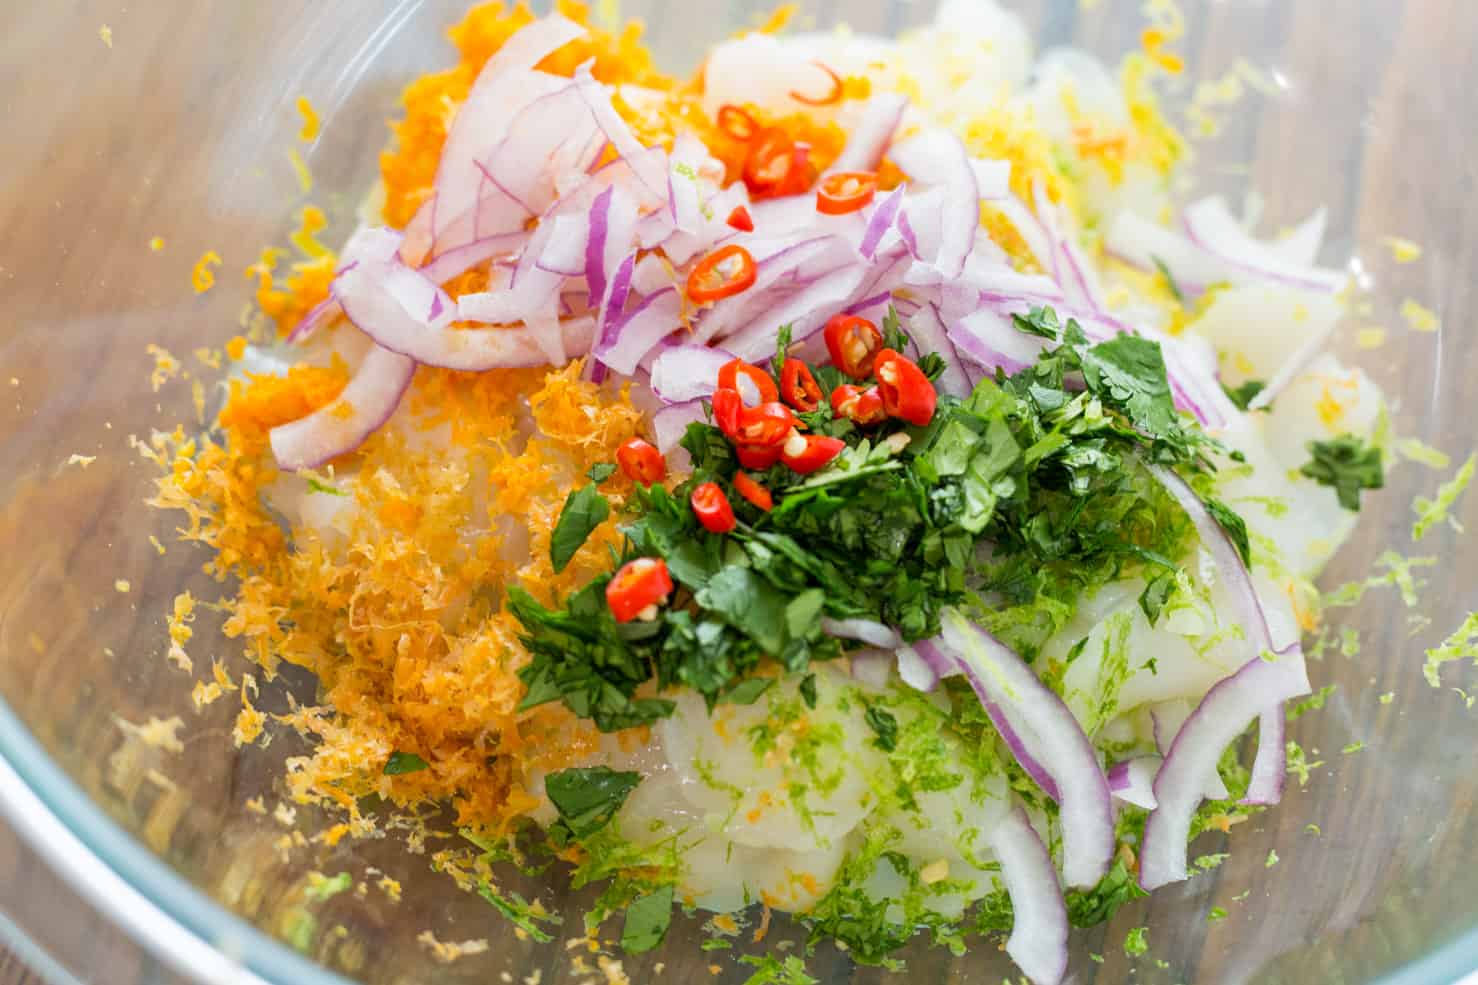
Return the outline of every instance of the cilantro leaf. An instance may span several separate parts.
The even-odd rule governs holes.
[[[800,683],[799,688],[799,693],[808,709],[815,709],[817,700],[817,687],[815,673],[805,675]]]
[[[1151,255],[1151,259],[1157,270],[1163,279],[1175,300],[1182,305],[1185,303],[1185,296],[1168,266],[1160,257]]]
[[[635,954],[647,952],[660,945],[669,927],[672,915],[674,888],[668,885],[635,900],[626,909],[620,946],[628,953]]]
[[[559,814],[558,827],[566,842],[585,838],[606,827],[641,780],[641,774],[636,772],[616,771],[604,766],[586,768],[573,768],[549,774],[546,778],[546,792]]]
[[[383,769],[383,775],[394,776],[417,772],[428,769],[429,765],[426,761],[416,754],[397,750],[391,753]]]
[[[603,482],[611,477],[617,470],[617,466],[613,463],[605,463],[603,462],[592,465],[586,474],[588,479],[592,482],[598,484]]]
[[[1038,307],[1030,310],[1028,315],[1012,314],[1012,323],[1019,331],[1056,342],[1061,334],[1061,327],[1055,309]]]
[[[753,677],[742,681],[727,690],[723,696],[723,702],[738,705],[752,705],[776,682],[773,678]]]
[[[912,344],[911,338],[902,327],[895,307],[891,303],[881,325],[884,346],[900,353],[906,352]]]
[[[874,744],[885,752],[891,752],[897,747],[898,722],[893,714],[877,706],[868,706],[865,716],[865,720],[876,736]]]
[[[609,501],[599,493],[593,482],[570,493],[551,535],[550,548],[550,557],[555,572],[562,572],[591,534],[609,515]]]
[[[1181,428],[1169,385],[1160,344],[1138,336],[1124,334],[1092,347],[1082,352],[1082,370],[1089,390],[1106,405],[1120,411],[1135,428],[1152,437],[1164,439],[1177,436]]]
[[[1253,379],[1247,381],[1236,387],[1228,387],[1223,383],[1223,390],[1232,403],[1241,410],[1247,411],[1250,404],[1266,387],[1265,381]]]
[[[1244,519],[1227,505],[1219,500],[1209,498],[1203,501],[1208,511],[1235,546],[1245,565],[1251,566],[1251,552],[1248,532]]]
[[[1123,946],[1126,956],[1137,957],[1144,955],[1149,947],[1147,938],[1148,928],[1142,926],[1131,929],[1126,935]]]
[[[1348,510],[1358,512],[1360,505],[1360,492],[1365,489],[1381,489],[1384,485],[1384,477],[1382,451],[1379,447],[1367,446],[1363,440],[1352,434],[1345,434],[1329,441],[1314,441],[1307,444],[1312,459],[1300,469],[1302,474],[1334,489],[1341,506]]]
[[[771,362],[771,373],[777,381],[781,378],[785,361],[789,358],[789,351],[792,341],[793,328],[791,324],[787,324],[780,327],[777,334],[776,352]]]
[[[1163,573],[1150,580],[1141,594],[1139,600],[1140,607],[1152,627],[1156,625],[1165,605],[1177,587],[1176,577],[1171,573]]]

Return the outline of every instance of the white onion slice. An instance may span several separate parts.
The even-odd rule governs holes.
[[[1109,869],[1114,849],[1114,822],[1108,783],[1091,742],[1065,704],[1014,652],[952,609],[942,616],[943,642],[959,661],[961,669],[984,702],[1000,706],[1030,734],[1020,736],[1023,742],[1034,745],[1033,755],[1051,774],[1057,788],[1063,836],[1063,872],[1069,886],[1093,887]]]
[[[716,388],[718,374],[724,365],[733,360],[733,355],[722,349],[703,345],[680,344],[664,348],[656,357],[650,371],[650,384],[654,393],[666,404],[674,404],[711,396]]]
[[[893,654],[885,650],[868,648],[849,655],[851,677],[864,684],[877,689],[887,686],[894,661]]]
[[[872,97],[863,109],[862,114],[846,145],[831,167],[830,172],[875,171],[900,123],[908,105],[907,98],[891,92]]]
[[[966,373],[963,362],[950,338],[938,309],[934,304],[926,304],[907,319],[907,325],[919,356],[935,351],[944,357],[945,369],[936,382],[939,391],[962,398],[968,396],[972,389],[972,382]]]
[[[938,684],[940,677],[931,664],[919,655],[913,647],[904,647],[896,652],[896,662],[899,675],[903,682],[915,689],[924,692],[932,691]]]
[[[953,133],[942,130],[929,130],[894,147],[890,157],[920,185],[937,187],[943,190],[939,246],[931,264],[941,278],[947,280],[960,276],[973,247],[979,223],[980,194],[971,160],[962,141]]]
[[[1066,905],[1051,856],[1022,808],[1017,804],[988,836],[992,850],[1001,866],[1001,876],[1011,900],[1014,913],[1012,929],[1006,944],[1006,952],[1034,985],[1058,985],[1067,971],[1069,923]]]
[[[1300,654],[1290,654],[1270,660],[1255,656],[1242,669],[1213,686],[1180,730],[1155,779],[1154,792],[1158,805],[1147,820],[1140,857],[1139,883],[1146,891],[1187,878],[1187,847],[1193,815],[1202,798],[1201,779],[1214,769],[1225,748],[1269,706],[1307,693],[1309,685]]]
[[[651,420],[655,444],[663,454],[670,456],[682,450],[678,447],[690,424],[706,421],[707,418],[703,400],[695,399],[686,402],[665,407],[652,416]]]
[[[834,637],[855,640],[866,643],[872,647],[892,651],[904,645],[902,639],[895,630],[879,622],[862,619],[835,619],[824,616],[821,621],[821,627],[824,632]]]
[[[635,372],[641,360],[667,336],[678,330],[683,300],[677,289],[667,288],[643,299],[633,310],[622,317],[609,339],[604,338],[594,351],[598,359],[614,371],[629,375]]]
[[[1180,729],[1194,710],[1194,704],[1188,699],[1173,699],[1156,704],[1150,711],[1156,746],[1162,759],[1169,750]],[[1202,797],[1209,800],[1226,800],[1230,795],[1218,770],[1214,769],[1202,781]]]
[[[304,418],[272,429],[269,433],[269,441],[279,468],[285,471],[315,468],[356,449],[393,414],[415,372],[414,360],[376,345],[369,352],[337,399]]]
[[[1251,236],[1230,212],[1224,199],[1214,196],[1189,205],[1185,210],[1184,221],[1189,240],[1246,277],[1274,280],[1312,290],[1335,294],[1344,287],[1349,278],[1343,271],[1289,264],[1279,252]]]

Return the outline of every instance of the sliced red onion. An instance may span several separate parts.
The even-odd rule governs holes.
[[[929,662],[919,655],[913,647],[904,647],[896,652],[896,663],[899,675],[903,682],[917,690],[925,692],[931,691],[938,685],[940,675]]]
[[[1255,659],[1264,654],[1277,654],[1282,658],[1279,662],[1295,666],[1299,677],[1306,679],[1303,654],[1297,638],[1279,648],[1273,637],[1271,628],[1251,577],[1236,548],[1193,490],[1174,472],[1159,466],[1148,465],[1151,472],[1191,519],[1204,546],[1210,552],[1216,572],[1224,581],[1237,623],[1242,627]],[[1244,799],[1248,803],[1276,803],[1281,796],[1287,755],[1282,739],[1284,718],[1283,697],[1271,696],[1260,711],[1260,736],[1252,780]]]
[[[753,362],[763,359],[774,353],[781,325],[791,325],[793,341],[802,342],[820,330],[826,321],[850,300],[867,274],[861,267],[848,267],[824,276],[794,294],[783,304],[766,312],[726,338],[723,343],[736,357]]]
[[[885,650],[868,648],[849,655],[851,676],[858,681],[871,687],[880,688],[887,686],[894,662],[893,654]]]
[[[1202,798],[1201,779],[1214,769],[1224,750],[1271,704],[1278,704],[1308,692],[1309,685],[1300,654],[1294,653],[1269,660],[1259,655],[1210,690],[1179,732],[1154,781],[1154,792],[1158,805],[1146,822],[1140,856],[1139,884],[1147,891],[1187,878],[1187,849],[1192,818]]]
[[[864,171],[875,171],[888,147],[908,105],[907,98],[891,92],[872,97],[863,109],[862,114],[846,145],[831,167],[831,172]]]
[[[279,468],[285,471],[315,468],[356,449],[393,414],[414,374],[416,364],[413,360],[376,345],[369,352],[337,399],[304,418],[272,429],[269,433],[269,440]]]
[[[905,197],[906,187],[901,185],[884,196],[873,208],[867,221],[859,247],[860,254],[869,260],[875,257],[885,234],[894,228]]]
[[[696,343],[705,343],[722,338],[754,314],[776,305],[775,292],[783,285],[790,285],[801,279],[807,264],[847,250],[849,245],[838,236],[822,234],[798,238],[773,239],[756,237],[744,239],[742,243],[756,261],[756,281],[749,289],[737,295],[720,300],[698,315],[691,340]]]
[[[614,371],[629,375],[635,371],[643,357],[666,337],[679,329],[683,300],[677,289],[668,288],[644,298],[632,311],[621,318],[608,342],[603,338],[594,352],[598,359]]]
[[[1010,179],[1012,168],[1010,161],[973,158],[970,163],[975,178],[979,198],[986,200],[1001,200],[1010,195]]]
[[[623,323],[625,307],[631,292],[631,285],[636,263],[636,254],[632,253],[624,257],[616,267],[607,287],[605,296],[601,303],[598,324],[598,346],[611,345],[615,343],[619,326]]]
[[[684,403],[696,399],[711,396],[716,388],[718,374],[724,365],[733,360],[733,355],[725,350],[705,345],[682,344],[663,348],[651,366],[651,389],[666,404]]]
[[[1251,278],[1272,280],[1315,291],[1334,293],[1342,289],[1349,280],[1346,272],[1315,267],[1289,264],[1279,252],[1251,236],[1230,212],[1224,199],[1215,196],[1195,202],[1184,211],[1184,223],[1190,241],[1227,265]]]
[[[662,409],[652,416],[652,428],[655,442],[664,455],[673,455],[690,424],[707,420],[703,399],[695,399],[683,403],[671,405]]]
[[[1156,704],[1150,711],[1156,745],[1161,757],[1167,754],[1178,732],[1194,710],[1194,704],[1188,699],[1174,699]],[[1226,800],[1230,795],[1217,769],[1213,769],[1209,775],[1202,778],[1202,797],[1209,800]]]
[[[1114,820],[1108,783],[1092,744],[1064,702],[1010,649],[952,609],[942,616],[944,648],[958,659],[961,668],[984,703],[997,705],[1004,711],[1022,743],[1031,746],[1032,757],[1048,771],[1057,789],[1063,837],[1063,871],[1069,885],[1085,887],[1095,886],[1109,868],[1114,850]]]
[[[484,179],[476,164],[489,147],[496,146],[507,134],[518,111],[552,89],[551,77],[532,70],[544,57],[585,34],[584,28],[557,14],[540,19],[512,36],[486,63],[456,115],[443,149],[435,183],[436,192],[431,219],[431,241],[439,241],[456,220],[474,209]]]
[[[1314,266],[1323,243],[1327,227],[1327,208],[1320,207],[1282,239],[1265,242],[1267,249],[1288,264],[1300,267]]]
[[[943,130],[929,130],[894,147],[891,156],[895,163],[921,185],[943,188],[942,223],[938,253],[932,259],[932,265],[943,279],[952,279],[961,275],[974,243],[980,215],[980,194],[971,160],[962,141],[953,133]]]
[[[928,303],[908,318],[908,328],[919,356],[935,351],[944,358],[945,368],[935,384],[941,392],[964,398],[972,391],[971,381],[967,376],[960,357],[948,334],[938,308]]]
[[[895,650],[903,645],[902,639],[896,631],[885,625],[876,621],[861,619],[834,619],[824,616],[820,625],[824,632],[834,637],[860,641],[872,647],[890,651]]]
[[[1014,194],[1003,198],[991,201],[990,205],[1001,212],[1012,224],[1032,254],[1038,265],[1056,281],[1055,254],[1048,236],[1040,221]]]
[[[1110,768],[1107,774],[1110,790],[1115,798],[1125,803],[1151,810],[1157,806],[1153,788],[1154,779],[1162,762],[1160,756],[1142,756],[1123,761]]]
[[[329,296],[309,310],[287,335],[286,340],[289,344],[297,344],[305,341],[321,328],[331,323],[342,311],[334,297]]]
[[[667,197],[667,174],[662,161],[645,155],[645,150],[612,104],[608,88],[594,79],[588,63],[579,67],[574,76],[580,94],[590,111],[597,125],[616,152],[630,163],[633,175],[649,192],[665,201]]]
[[[443,284],[455,277],[490,259],[515,254],[529,241],[528,232],[519,231],[498,236],[487,237],[447,251],[420,269],[422,274],[432,283]]]
[[[1284,362],[1277,372],[1248,404],[1248,412],[1256,411],[1268,406],[1296,379],[1304,373],[1323,351],[1334,331],[1338,319],[1323,319],[1320,330],[1306,339]]]
[[[1012,929],[1006,944],[1006,952],[1034,985],[1057,985],[1065,978],[1068,962],[1069,921],[1066,905],[1051,855],[1020,805],[1016,805],[988,835],[992,852],[1001,865],[1001,879],[1005,884],[1014,912]]]
[[[1054,270],[1058,271],[1060,283],[1072,303],[1081,304],[1099,315],[1104,311],[1102,287],[1093,268],[1064,230],[1059,212],[1048,196],[1043,182],[1033,181],[1033,190],[1038,218],[1046,232],[1054,255]]]
[[[1034,365],[1043,348],[1043,340],[1019,331],[1009,317],[987,308],[982,309],[954,323],[948,330],[950,339],[961,356],[988,370],[1003,369],[1010,375]]]

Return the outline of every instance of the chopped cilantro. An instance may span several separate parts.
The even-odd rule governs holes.
[[[782,960],[773,954],[759,955],[743,955],[739,960],[756,968],[755,972],[742,985],[819,985],[819,979],[813,977],[807,973],[803,960],[795,955],[789,955]]]
[[[1343,746],[1341,752],[1347,755],[1362,751],[1367,747],[1365,741],[1356,741]]]
[[[814,674],[806,674],[799,684],[799,693],[807,708],[812,709],[816,708],[817,696],[816,679]]]
[[[641,780],[641,773],[615,770],[602,766],[587,768],[573,768],[549,774],[546,780],[546,792],[559,814],[559,819],[550,833],[565,842],[584,839],[606,826]]]
[[[307,483],[310,491],[314,493],[328,494],[341,497],[347,494],[335,486],[327,484],[314,477],[308,476]]]
[[[1299,470],[1302,474],[1334,489],[1341,506],[1350,511],[1358,511],[1360,507],[1360,494],[1362,490],[1384,488],[1384,478],[1382,449],[1374,446],[1367,447],[1363,440],[1350,433],[1328,441],[1312,441],[1308,446],[1312,459]]]
[[[1245,565],[1252,566],[1251,552],[1248,534],[1245,522],[1242,517],[1221,501],[1207,498],[1204,502],[1208,511],[1235,546]]]
[[[781,378],[784,364],[789,356],[789,351],[792,341],[793,327],[790,323],[780,327],[777,333],[776,351],[771,363],[771,373],[777,380]]]
[[[755,677],[741,681],[723,694],[722,700],[727,703],[741,705],[751,705],[760,698],[775,682],[773,678]]]
[[[1440,645],[1427,650],[1423,673],[1428,683],[1433,687],[1441,687],[1441,669],[1443,664],[1464,659],[1472,659],[1478,666],[1478,611],[1468,614],[1461,626],[1456,630]]]
[[[1287,715],[1288,720],[1295,720],[1311,710],[1319,710],[1323,708],[1328,698],[1336,690],[1337,685],[1331,684],[1323,687],[1312,695],[1297,702],[1290,706]]]
[[[1250,404],[1266,387],[1265,381],[1255,379],[1246,381],[1237,387],[1228,387],[1223,384],[1223,390],[1234,405],[1243,411],[1247,411]]]
[[[612,463],[596,463],[590,467],[586,474],[588,479],[593,483],[599,484],[610,478],[617,470],[617,466]]]
[[[652,950],[662,942],[668,929],[672,914],[674,887],[667,885],[632,902],[626,909],[621,941],[622,948],[629,953],[636,954]]]
[[[1167,572],[1156,576],[1149,581],[1140,596],[1138,604],[1152,627],[1156,625],[1166,603],[1177,587],[1176,575]]]
[[[536,901],[531,903],[517,892],[501,893],[489,881],[485,880],[478,885],[478,894],[518,928],[528,934],[530,938],[539,943],[547,943],[553,940],[552,935],[541,927],[539,923],[559,924],[563,919],[557,914],[550,913]]]
[[[391,776],[408,774],[428,769],[429,765],[425,760],[416,754],[400,751],[393,751],[388,759],[383,769],[383,774]]]
[[[1312,823],[1306,824],[1306,825],[1304,830],[1308,833],[1312,834],[1317,837],[1322,835],[1322,830],[1318,824]]]
[[[1295,740],[1290,740],[1286,743],[1287,761],[1287,771],[1298,778],[1300,787],[1306,787],[1309,781],[1311,770],[1325,765],[1324,761],[1320,760],[1309,762],[1302,747]]]
[[[865,715],[865,720],[876,736],[874,743],[881,750],[891,752],[897,747],[898,722],[896,718],[889,712],[874,705],[867,708]]]
[[[1449,515],[1453,506],[1471,482],[1478,467],[1478,453],[1468,458],[1451,480],[1442,484],[1433,500],[1418,496],[1413,505],[1418,517],[1413,526],[1412,533],[1413,540],[1421,541],[1433,526],[1445,520],[1461,533],[1463,527]]]
[[[1390,705],[1394,699],[1394,692],[1388,691],[1379,695],[1378,700],[1381,705]]]
[[[1230,857],[1228,853],[1214,853],[1200,856],[1196,858],[1192,864],[1198,873],[1202,873],[1213,870],[1221,865],[1224,861]]]
[[[317,872],[309,872],[307,876],[308,884],[304,891],[304,898],[314,902],[323,902],[348,890],[352,887],[353,881],[349,872],[342,872],[332,877],[326,877]]]
[[[1270,850],[1265,862],[1265,867],[1270,868],[1276,865],[1280,860],[1276,850]]]
[[[1131,929],[1126,935],[1123,946],[1126,956],[1133,958],[1144,955],[1148,949],[1148,928],[1142,926]]]
[[[570,492],[551,535],[550,546],[550,557],[555,572],[562,572],[590,535],[609,515],[609,502],[592,483]]]
[[[1125,904],[1148,895],[1138,884],[1135,875],[1128,870],[1122,858],[1116,858],[1112,868],[1092,890],[1070,890],[1064,893],[1071,925],[1082,928],[1092,927],[1108,921]]]
[[[1151,260],[1176,302],[1183,305],[1186,298],[1168,266],[1159,256],[1152,256]]]
[[[1207,916],[1207,923],[1213,923],[1225,919],[1228,915],[1228,911],[1219,906],[1213,906]]]

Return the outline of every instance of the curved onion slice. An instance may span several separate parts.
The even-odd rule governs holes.
[[[725,346],[739,358],[752,362],[764,359],[774,354],[780,326],[791,325],[794,342],[802,342],[821,330],[827,320],[852,298],[866,276],[865,267],[846,267],[824,276],[790,296],[785,302],[764,312],[723,340]]]
[[[936,382],[937,390],[962,398],[968,396],[972,389],[972,382],[965,372],[963,362],[949,336],[938,308],[928,303],[908,318],[908,327],[919,356],[935,351],[944,357],[945,369]]]
[[[855,640],[866,643],[870,646],[885,650],[895,650],[902,646],[903,640],[896,631],[881,623],[863,619],[845,619],[841,620],[823,617],[821,621],[821,627],[824,632],[834,637]]]
[[[1051,856],[1022,808],[1017,804],[988,836],[992,850],[1001,866],[1001,876],[1011,900],[1014,913],[1013,926],[1006,944],[1006,952],[1034,985],[1056,985],[1065,977],[1068,961],[1069,920],[1065,902]]]
[[[1150,711],[1155,743],[1161,758],[1167,753],[1180,729],[1195,709],[1190,699],[1174,699],[1158,703]],[[1230,795],[1217,769],[1202,780],[1202,795],[1206,800],[1226,800]]]
[[[832,172],[872,171],[876,169],[896,131],[908,106],[908,100],[901,95],[890,93],[872,97],[863,109],[862,114],[846,145],[831,167]]]
[[[1284,662],[1296,664],[1307,688],[1303,654],[1297,638],[1280,649],[1275,643],[1269,623],[1248,571],[1235,547],[1195,493],[1178,475],[1162,467],[1152,465],[1148,468],[1191,519],[1220,576],[1225,579],[1236,617],[1254,651],[1254,660],[1265,654],[1275,654]],[[1284,698],[1270,696],[1260,714],[1260,737],[1251,782],[1244,799],[1247,803],[1275,803],[1282,795],[1286,755],[1283,739]]]
[[[269,441],[279,467],[285,471],[315,468],[356,449],[393,414],[414,374],[416,364],[412,359],[376,345],[370,351],[338,398],[305,418],[271,429]]]
[[[664,348],[653,362],[650,373],[650,385],[655,394],[666,404],[683,403],[694,399],[711,396],[716,388],[718,372],[735,357],[724,349],[703,345],[681,344]]]
[[[938,684],[940,675],[929,662],[919,655],[913,647],[904,647],[896,652],[897,667],[901,680],[912,688],[924,692],[932,691]]]
[[[1008,316],[1004,316],[988,308],[981,309],[954,323],[949,330],[949,337],[961,355],[987,370],[1002,368],[1009,374],[1013,374],[1034,364],[1043,347],[1043,340],[1017,330]]]
[[[850,655],[850,672],[852,677],[862,683],[872,687],[880,688],[887,685],[894,662],[893,654],[884,650],[870,648],[858,651]]]
[[[642,359],[666,337],[679,328],[683,300],[681,295],[675,288],[667,288],[644,298],[631,312],[623,315],[593,352],[598,359],[614,371],[629,375],[635,372]]]
[[[1146,822],[1140,858],[1140,887],[1150,890],[1188,877],[1186,858],[1192,817],[1202,798],[1201,779],[1214,769],[1225,748],[1268,707],[1308,692],[1309,685],[1300,654],[1289,654],[1269,660],[1259,655],[1211,689],[1179,731],[1154,781],[1154,792],[1158,805]]]
[[[654,414],[651,420],[654,438],[658,448],[665,455],[671,455],[680,450],[679,444],[690,424],[707,421],[707,414],[703,400],[695,399],[666,407]]]
[[[894,147],[891,156],[895,163],[921,185],[937,187],[943,189],[942,220],[938,251],[931,262],[940,277],[951,280],[962,273],[974,243],[979,223],[980,195],[974,167],[962,141],[949,131],[931,129]]]
[[[1342,271],[1291,264],[1276,250],[1254,238],[1230,212],[1223,198],[1215,196],[1190,204],[1184,212],[1184,223],[1188,237],[1192,242],[1236,271],[1244,272],[1248,277],[1274,280],[1315,291],[1334,293],[1342,289],[1348,281],[1348,275]]]
[[[1151,810],[1157,806],[1153,788],[1154,779],[1162,762],[1160,756],[1142,756],[1123,761],[1110,768],[1107,774],[1110,790],[1114,797],[1120,801]]]
[[[595,80],[588,63],[577,69],[574,77],[578,91],[594,118],[597,126],[620,157],[631,163],[633,175],[648,191],[666,201],[668,196],[667,175],[665,164],[661,159],[645,156],[645,150],[612,104],[608,87]]]
[[[952,609],[942,616],[943,640],[983,702],[999,705],[1022,730],[1021,741],[1032,744],[1034,756],[1050,773],[1057,788],[1063,836],[1063,871],[1069,885],[1086,887],[1095,885],[1108,870],[1114,849],[1114,823],[1108,783],[1091,742],[1065,704],[1013,651]]]

